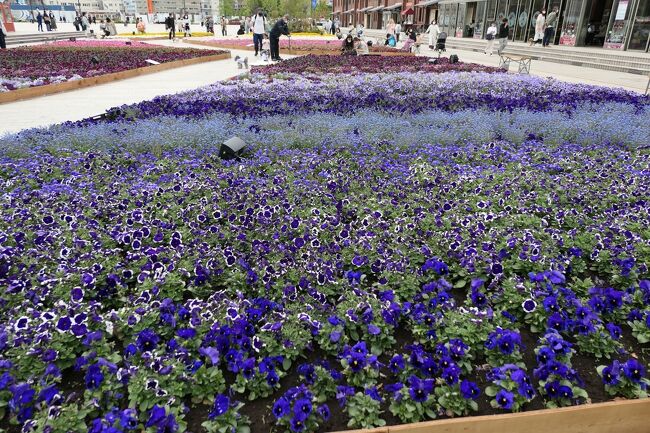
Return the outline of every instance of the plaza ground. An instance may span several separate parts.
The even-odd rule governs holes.
[[[24,129],[46,126],[67,121],[73,121],[101,114],[111,107],[134,103],[167,94],[171,94],[193,89],[236,76],[243,72],[232,59],[228,59],[183,67],[79,90],[0,105],[0,135],[17,132]],[[534,60],[531,69],[531,74],[571,82],[623,88],[644,93],[649,77],[642,75],[616,72]],[[499,57],[495,54],[491,56],[481,53],[457,49],[449,49],[445,55],[457,54],[461,61],[477,63],[492,66],[499,66]],[[165,40],[157,40],[150,43],[176,47],[209,48]],[[249,57],[252,65],[264,63],[258,58],[254,58],[252,52],[231,50],[233,59],[236,55]],[[17,23],[17,33],[33,33],[35,25],[28,23]],[[147,27],[147,32],[164,32],[164,25],[154,24]],[[119,24],[118,33],[134,31],[134,25],[126,26]],[[63,23],[58,26],[61,31],[75,30],[71,23]],[[438,55],[423,45],[420,55],[435,56]],[[229,34],[235,36],[237,27],[230,25]],[[193,32],[206,30],[195,24]],[[516,72],[516,65],[511,65],[511,70]],[[217,25],[216,32],[221,33]]]

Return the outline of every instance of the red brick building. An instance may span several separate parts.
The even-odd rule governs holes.
[[[333,0],[333,18],[339,20],[342,27],[347,27],[351,24],[356,25],[360,23],[370,29],[381,29],[385,28],[390,19],[407,27],[413,25],[419,28],[425,28],[433,20],[437,18],[438,0]]]

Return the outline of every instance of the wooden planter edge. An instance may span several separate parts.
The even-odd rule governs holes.
[[[335,51],[329,50],[297,50],[281,49],[281,54],[300,56],[307,55],[340,55],[340,53]],[[254,48],[246,46],[242,47],[238,47],[228,46],[228,44],[218,45],[211,43],[207,43],[203,41],[198,41],[184,40],[185,43],[224,49],[247,51],[254,51]],[[375,52],[371,51],[371,54],[385,56],[414,56],[414,53],[404,52]]]
[[[650,398],[637,400],[624,400],[575,406],[563,408],[538,410],[511,414],[489,415],[464,417],[385,427],[369,430],[356,430],[337,433],[587,433],[650,433]]]
[[[94,86],[111,82],[135,77],[180,67],[213,61],[229,59],[232,55],[228,52],[225,53],[180,60],[143,67],[86,78],[78,80],[33,87],[19,89],[6,92],[0,93],[0,104],[8,103],[28,99]]]

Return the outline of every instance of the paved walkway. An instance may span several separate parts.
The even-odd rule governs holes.
[[[643,93],[646,88],[648,81],[648,76],[576,66],[533,60],[531,64],[531,74],[543,77],[553,78],[567,82],[598,85],[612,87],[619,87]],[[459,61],[477,63],[490,66],[499,66],[499,57],[496,53],[492,56],[467,50],[455,49],[448,49],[444,55],[458,54]],[[437,54],[422,45],[421,55],[437,56]],[[510,71],[517,73],[517,65],[513,63],[510,66]]]
[[[193,89],[242,74],[234,60],[228,59],[183,67],[88,88],[0,105],[0,136],[29,128],[52,125],[66,121],[74,121],[100,114],[112,107],[139,102],[163,95],[176,93]],[[233,59],[238,54],[245,57],[254,65],[264,63],[258,58],[253,57],[254,52],[231,50]],[[198,46],[181,43],[172,43],[177,47],[204,48]],[[170,41],[155,41],[159,44],[172,45]]]

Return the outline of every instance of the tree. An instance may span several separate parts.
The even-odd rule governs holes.
[[[313,11],[313,15],[312,15],[315,19],[324,18],[328,18],[330,15],[332,11],[332,7],[330,6],[326,0],[319,0],[317,4],[315,9]]]
[[[220,12],[222,16],[231,17],[235,14],[235,11],[234,4],[233,0],[225,0],[220,2]]]
[[[291,18],[305,18],[309,16],[311,11],[311,0],[281,0],[281,14],[289,14]]]

